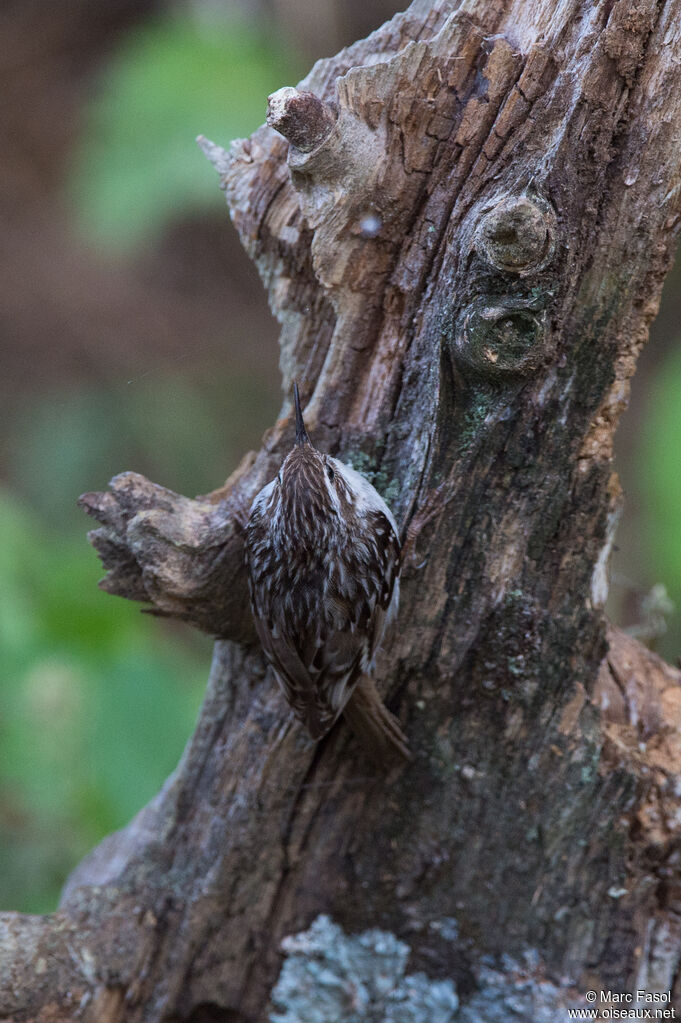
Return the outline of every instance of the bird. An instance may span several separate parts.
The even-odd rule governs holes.
[[[327,734],[342,713],[365,745],[374,746],[377,760],[385,752],[409,756],[407,741],[393,715],[384,707],[370,677],[386,627],[398,614],[401,547],[395,516],[371,483],[351,466],[317,449],[311,442],[303,417],[298,386],[294,381],[295,441],[275,478],[262,488],[252,502],[245,531],[245,551],[251,604],[256,630],[269,664],[292,712],[315,741]]]

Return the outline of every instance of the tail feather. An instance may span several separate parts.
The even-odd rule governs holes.
[[[407,740],[396,718],[384,705],[372,679],[364,674],[360,679],[343,711],[344,718],[364,748],[376,761],[387,765],[399,760],[403,761],[412,759]]]

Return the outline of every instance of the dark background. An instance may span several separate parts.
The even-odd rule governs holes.
[[[0,11],[0,138],[0,348],[0,908],[52,910],[67,871],[104,834],[122,825],[152,796],[177,761],[199,705],[210,660],[210,642],[184,627],[158,623],[96,589],[102,571],[84,536],[90,524],[74,505],[81,491],[104,488],[112,474],[132,468],[185,495],[206,492],[219,485],[275,417],[280,405],[277,332],[257,276],[230,225],[216,175],[193,142],[199,132],[225,146],[263,122],[267,93],[298,80],[316,60],[365,35],[403,5],[355,0],[265,0],[250,3],[105,0],[6,0]],[[667,280],[662,311],[634,382],[631,404],[618,435],[617,466],[627,499],[613,564],[610,614],[673,660],[681,643],[681,534],[681,416],[681,293],[678,267]]]

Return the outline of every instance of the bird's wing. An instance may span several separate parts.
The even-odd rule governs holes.
[[[291,641],[290,637],[276,630],[270,630],[262,619],[256,616],[255,621],[256,627],[263,649],[289,704],[297,717],[305,724],[313,737],[317,738],[329,729],[333,721],[327,722],[322,706],[318,706],[319,702],[314,678],[304,664],[296,647]]]
[[[367,532],[375,549],[369,551],[369,558],[362,552],[347,550],[343,552],[343,569],[336,563],[331,569],[326,599],[326,620],[322,629],[318,626],[325,616],[320,614],[298,633],[297,653],[306,670],[308,682],[304,692],[309,693],[311,682],[314,694],[303,719],[312,734],[322,734],[330,728],[345,706],[362,674],[372,669],[374,656],[381,642],[387,622],[396,609],[399,592],[399,542],[394,529],[382,512],[376,511],[376,521]],[[366,569],[367,560],[373,567],[369,573]]]
[[[319,738],[329,730],[342,711],[362,673],[370,669],[390,612],[395,608],[398,589],[399,542],[389,520],[378,510],[371,551],[348,548],[331,564],[323,595],[315,596],[318,588],[299,585],[294,588],[285,584],[286,572],[282,570],[279,589],[286,592],[274,592],[269,605],[260,607],[254,597],[255,623],[262,646],[290,706],[314,739]],[[367,573],[367,560],[374,567]]]
[[[382,641],[386,626],[396,615],[399,602],[399,577],[401,548],[392,516],[389,520],[381,511],[374,513],[376,520],[374,530],[377,546],[377,563],[381,566],[376,578],[379,590],[369,638],[368,662],[364,670],[369,671],[373,668],[374,657]]]

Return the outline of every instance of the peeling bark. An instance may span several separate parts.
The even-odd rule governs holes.
[[[388,500],[416,552],[405,569],[399,625],[380,657],[377,681],[410,741],[415,761],[389,777],[375,771],[342,724],[316,747],[293,723],[251,637],[241,551],[243,516],[254,494],[275,472],[292,439],[290,407],[220,491],[193,502],[128,473],[82,503],[101,525],[91,536],[109,572],[104,587],[219,636],[206,701],[182,761],[157,798],[123,831],[105,840],[71,875],[58,914],[43,918],[0,915],[0,1016],[18,1020],[263,1021],[282,964],[281,941],[325,913],[346,933],[386,930],[410,947],[409,970],[455,984],[462,1019],[490,1020],[519,980],[506,959],[490,982],[490,956],[514,956],[551,1002],[555,1020],[586,989],[681,991],[679,673],[605,622],[602,611],[620,491],[612,469],[612,438],[660,293],[681,214],[681,0],[469,0],[418,2],[372,36],[314,67],[303,83],[272,98],[269,126],[225,152],[205,141],[245,246],[258,266],[280,325],[284,393],[294,376],[305,386],[307,426],[317,445],[366,472]],[[491,1009],[479,1008],[486,983]]]

